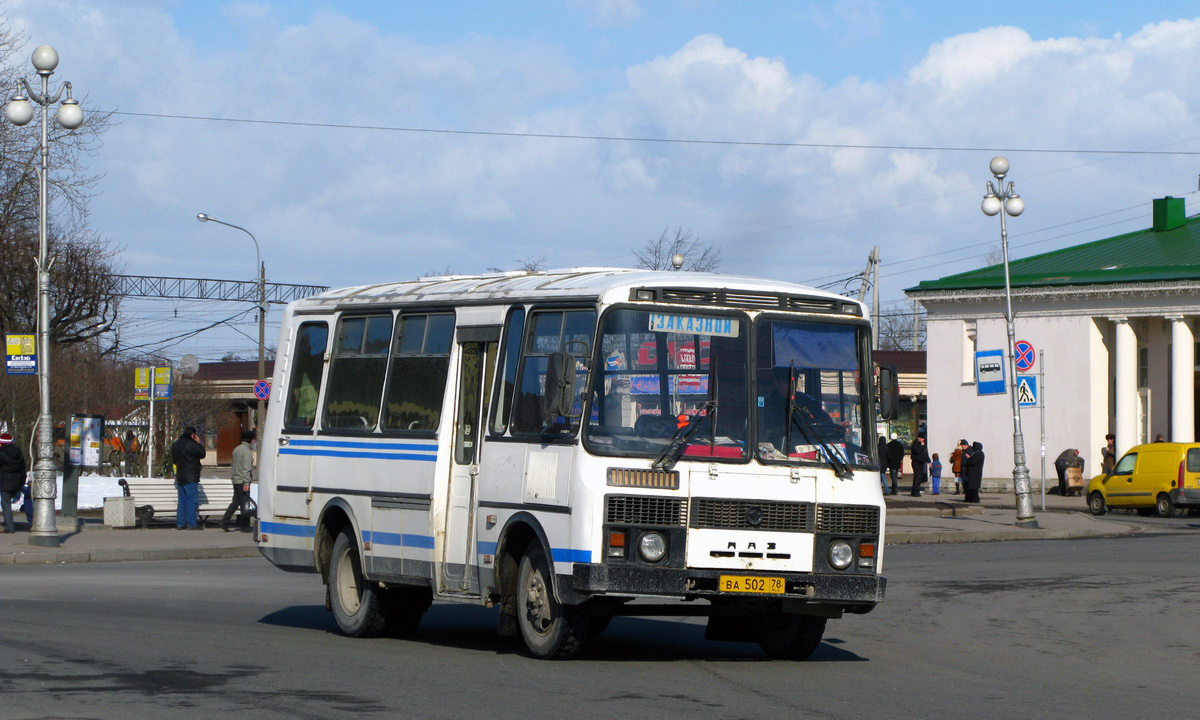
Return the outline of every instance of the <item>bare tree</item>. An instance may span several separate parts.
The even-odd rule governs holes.
[[[647,242],[640,251],[635,249],[633,253],[637,260],[637,267],[652,270],[674,270],[671,258],[676,254],[684,256],[684,263],[681,269],[701,272],[718,270],[720,263],[720,250],[708,243],[702,243],[690,230],[684,231],[679,226],[671,237],[669,228],[664,229],[657,239]]]
[[[879,320],[879,350],[920,350],[925,348],[925,317],[923,313],[916,316],[912,313],[897,309],[890,312],[881,313]]]
[[[103,133],[111,126],[111,114],[88,109],[82,127],[68,131],[54,122],[48,123],[48,147],[51,159],[47,182],[48,204],[47,243],[51,264],[50,334],[53,343],[79,343],[111,331],[116,323],[119,305],[115,281],[116,253],[99,235],[87,229],[87,203],[100,176],[88,173],[82,159],[98,151]],[[40,133],[36,127],[19,128],[6,122],[0,123],[0,255],[6,259],[6,272],[0,275],[0,333],[32,332],[36,324],[37,289],[35,261],[38,251]],[[0,14],[0,87],[16,89],[20,79],[31,74],[21,34],[12,32]]]

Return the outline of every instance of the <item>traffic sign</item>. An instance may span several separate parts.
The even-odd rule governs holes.
[[[1003,350],[986,350],[975,352],[977,395],[1004,394],[1007,389],[1003,365]]]
[[[267,400],[270,395],[271,386],[269,382],[265,380],[259,380],[254,387],[254,394],[257,399],[262,400]]]
[[[1015,359],[1016,370],[1019,372],[1027,372],[1032,369],[1036,361],[1036,352],[1031,343],[1023,340],[1015,341],[1014,348],[1016,354]]]
[[[1039,395],[1038,376],[1034,375],[1018,375],[1017,388],[1017,398],[1019,407],[1035,407],[1039,405]]]

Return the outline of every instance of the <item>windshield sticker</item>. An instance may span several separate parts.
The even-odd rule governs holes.
[[[738,337],[740,320],[732,318],[682,314],[660,313],[649,313],[649,330],[653,332],[671,332],[697,334],[725,337]]]

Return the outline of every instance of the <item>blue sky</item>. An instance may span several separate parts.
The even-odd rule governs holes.
[[[1009,226],[1015,258],[1149,226],[1152,197],[1183,195],[1196,210],[1200,45],[1200,12],[1185,2],[1100,3],[760,2],[569,0],[513,3],[324,1],[8,0],[1,4],[10,28],[25,33],[28,47],[5,62],[25,66],[33,46],[51,43],[62,57],[55,81],[70,80],[87,107],[122,112],[88,167],[105,175],[92,202],[91,227],[118,247],[128,274],[242,279],[253,266],[253,248],[235,231],[194,220],[199,211],[250,229],[260,241],[269,281],[339,286],[408,278],[445,270],[466,273],[543,259],[548,267],[633,264],[632,252],[668,228],[682,227],[721,249],[723,271],[824,285],[859,273],[873,245],[881,246],[884,302],[902,307],[902,290],[920,281],[980,267],[999,244],[997,221],[978,211],[990,157],[1004,152],[1028,211]],[[242,311],[226,305],[130,303],[126,344],[215,359],[229,351],[253,357],[258,333],[251,315],[167,347],[156,341]],[[519,134],[724,141],[734,144],[628,142],[530,137]],[[1149,149],[1193,154],[1103,154],[1081,151]],[[420,129],[508,133],[503,135],[415,132]]]

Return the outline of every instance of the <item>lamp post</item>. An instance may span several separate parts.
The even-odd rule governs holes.
[[[1016,341],[1012,305],[1009,258],[1006,225],[1006,216],[1018,216],[1024,211],[1024,202],[1016,192],[1012,181],[1005,188],[1004,181],[1009,169],[1009,162],[1004,156],[997,156],[990,161],[989,168],[995,178],[995,185],[989,180],[986,187],[987,191],[982,203],[982,210],[985,215],[992,216],[999,214],[1001,222],[1001,234],[1005,282],[1006,318],[1008,345],[1009,392],[1014,424],[1014,467],[1013,474],[1017,516],[1016,526],[1024,528],[1039,528],[1033,511],[1029,471],[1026,464],[1026,455],[1018,401],[1016,392],[1017,382],[1014,351]]]
[[[24,126],[32,120],[34,112],[31,100],[41,106],[40,163],[38,174],[39,215],[38,226],[39,248],[36,264],[37,274],[37,349],[40,408],[37,429],[37,458],[33,468],[32,496],[34,504],[34,516],[29,539],[30,544],[53,547],[60,545],[56,521],[54,502],[57,495],[56,468],[53,458],[52,419],[50,403],[50,336],[49,319],[50,285],[47,231],[47,188],[49,168],[48,127],[48,106],[57,104],[65,88],[67,96],[56,113],[56,119],[64,129],[73,130],[83,123],[83,113],[77,101],[72,98],[70,82],[65,82],[52,96],[49,91],[50,78],[58,64],[59,58],[54,48],[44,44],[34,50],[31,60],[37,74],[41,76],[41,93],[36,92],[27,79],[20,81],[29,97],[23,95],[19,86],[5,110],[7,118],[15,125]]]
[[[265,267],[261,260],[259,245],[254,235],[248,230],[240,226],[217,219],[204,213],[197,213],[197,219],[202,222],[215,222],[239,230],[249,235],[254,243],[256,254],[256,263],[258,271],[258,304],[259,326],[258,349],[258,369],[256,382],[265,379],[265,322],[266,304],[265,281]],[[258,398],[254,426],[261,430],[265,410],[263,400]]]

